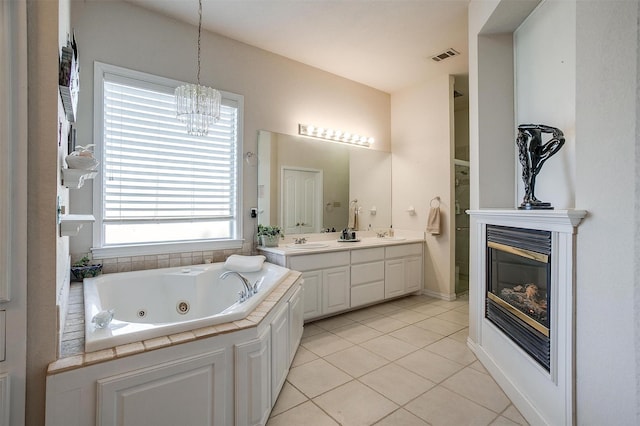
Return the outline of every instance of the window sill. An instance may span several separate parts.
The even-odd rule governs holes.
[[[232,249],[242,249],[244,240],[236,239],[234,240],[225,240],[192,242],[180,242],[156,244],[150,244],[130,246],[116,246],[101,248],[91,248],[93,258],[98,259],[136,256],[153,255],[202,251],[212,251]]]

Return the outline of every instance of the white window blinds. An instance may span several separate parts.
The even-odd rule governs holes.
[[[112,74],[105,73],[103,81],[103,127],[102,167],[103,175],[102,206],[102,221],[105,245],[234,238],[237,200],[236,185],[236,161],[238,124],[238,108],[223,99],[220,120],[211,127],[207,136],[189,136],[182,123],[176,118],[173,88]]]

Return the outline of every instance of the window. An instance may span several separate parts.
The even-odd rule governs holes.
[[[100,161],[100,177],[94,186],[94,210],[97,214],[94,229],[94,254],[105,257],[110,256],[106,252],[140,254],[240,247],[241,224],[239,180],[241,163],[238,159],[241,150],[242,96],[222,92],[221,119],[211,127],[207,136],[190,136],[175,115],[174,90],[180,82],[104,64],[95,63],[95,125],[96,155]]]

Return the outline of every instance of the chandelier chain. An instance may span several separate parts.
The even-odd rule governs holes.
[[[199,0],[199,21],[198,30],[197,53],[197,62],[198,60],[197,69],[197,84],[200,85],[200,80],[201,58],[201,39],[202,17],[202,0]]]

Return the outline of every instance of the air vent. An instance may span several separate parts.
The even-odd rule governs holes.
[[[460,54],[459,52],[452,48],[450,48],[445,51],[439,54],[432,56],[431,59],[436,62],[439,62],[454,56],[456,56]]]

